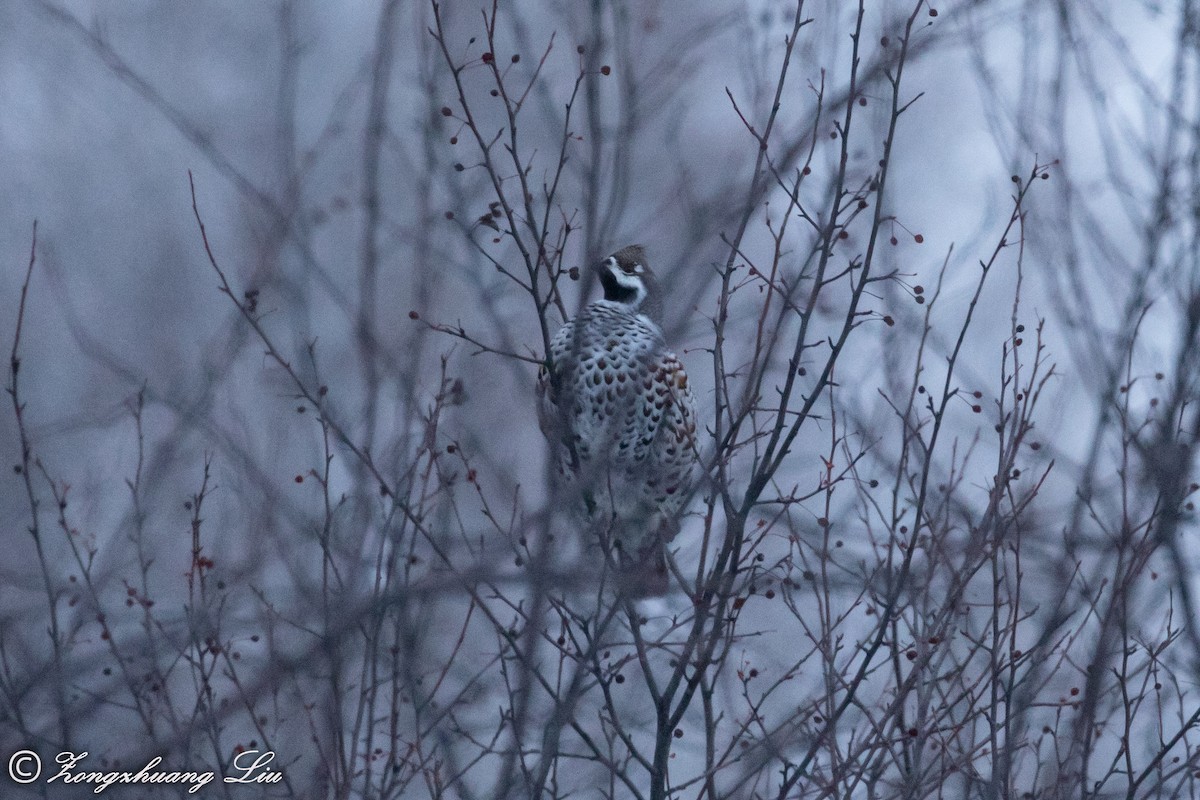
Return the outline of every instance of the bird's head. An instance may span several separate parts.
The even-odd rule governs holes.
[[[647,262],[643,248],[638,244],[624,247],[602,260],[598,267],[599,278],[604,290],[604,298],[609,301],[622,304],[657,321],[661,303],[657,281]]]

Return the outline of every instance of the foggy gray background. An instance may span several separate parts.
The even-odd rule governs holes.
[[[106,696],[114,682],[93,673],[109,652],[94,621],[98,603],[135,650],[143,617],[123,605],[129,583],[141,587],[130,490],[139,450],[129,405],[144,387],[143,537],[152,566],[146,578],[168,641],[185,642],[191,510],[206,454],[212,457],[214,491],[204,506],[204,545],[229,593],[225,630],[244,644],[242,658],[272,675],[266,647],[244,643],[277,606],[311,623],[321,583],[321,494],[307,472],[320,466],[323,445],[314,415],[217,287],[191,208],[189,169],[214,255],[238,293],[256,288],[263,324],[304,379],[327,387],[332,416],[394,476],[402,474],[426,435],[422,423],[439,391],[439,360],[462,385],[437,434],[470,454],[484,497],[500,517],[537,520],[546,494],[545,446],[534,418],[534,366],[502,358],[428,329],[425,322],[459,326],[502,349],[540,358],[540,336],[530,304],[469,242],[515,268],[517,251],[474,223],[493,198],[468,132],[439,109],[458,106],[425,2],[397,2],[381,59],[380,2],[74,2],[11,0],[0,5],[0,329],[7,354],[36,218],[39,244],[21,345],[21,387],[33,451],[67,493],[75,541],[95,547],[96,599],[70,580],[80,574],[40,476],[41,519],[59,611],[75,645],[73,688]],[[1007,220],[1014,184],[1037,164],[1055,164],[1030,194],[1018,317],[1030,333],[1044,317],[1048,360],[1057,365],[1040,403],[1029,475],[1056,463],[1036,502],[1039,559],[1026,580],[1052,587],[1077,561],[1090,582],[1111,570],[1105,521],[1148,513],[1161,498],[1149,459],[1160,420],[1136,429],[1148,446],[1122,453],[1117,418],[1154,419],[1150,399],[1179,400],[1185,431],[1197,378],[1182,324],[1200,282],[1195,250],[1200,54],[1180,26],[1195,23],[1192,3],[1003,0],[942,3],[919,23],[903,94],[920,97],[903,116],[893,154],[888,209],[923,245],[897,226],[898,246],[883,245],[879,265],[931,290],[952,246],[922,382],[937,387],[978,273]],[[528,76],[554,36],[520,130],[547,170],[561,138],[561,112],[581,64],[588,69],[557,212],[579,215],[563,261],[586,272],[562,291],[569,311],[596,293],[587,265],[618,246],[640,241],[669,286],[667,336],[687,365],[705,421],[712,413],[711,321],[725,245],[742,211],[756,149],[725,93],[757,121],[767,112],[794,3],[547,2],[503,3],[499,38],[521,57],[512,74]],[[864,439],[895,437],[896,419],[878,393],[908,375],[923,311],[897,283],[875,284],[867,307],[897,322],[866,321],[837,369],[839,407]],[[0,494],[0,622],[12,685],[23,685],[48,658],[46,593],[28,528],[31,513],[21,478],[4,465]],[[1003,341],[1011,336],[1016,254],[1006,251],[988,282],[959,366],[957,384],[984,393],[982,418],[956,403],[951,432],[982,452],[964,477],[963,500],[983,504]],[[778,122],[782,142],[804,139],[822,69],[830,96],[844,91],[853,7],[839,0],[805,4],[814,24],[801,33]],[[331,464],[333,495],[344,493],[346,607],[369,595],[379,548],[378,488],[342,449]],[[1194,522],[1188,513],[1152,565],[1158,575],[1133,601],[1141,609],[1175,608],[1195,581]],[[100,703],[79,715],[78,738],[94,751],[143,752],[136,723]],[[885,81],[869,82],[848,170],[863,179],[873,173],[887,119]],[[479,538],[478,563],[506,572],[512,554],[489,534],[473,489],[457,484],[460,506],[438,518]],[[379,218],[368,216],[367,115],[378,70],[389,76],[377,173]],[[480,4],[454,0],[442,4],[456,59],[480,50]],[[910,3],[867,2],[863,60],[873,63]],[[812,428],[801,436],[785,471],[791,481],[814,483],[829,430]],[[463,75],[488,132],[504,124],[477,66]],[[453,605],[428,618],[432,664],[462,622]],[[755,660],[784,662],[797,644],[795,631],[756,640]],[[827,180],[837,159],[828,119],[819,126],[814,179]],[[767,206],[756,211],[743,250],[768,258]],[[15,465],[21,448],[9,405],[0,414],[0,450]],[[1200,653],[1190,632],[1173,663],[1195,682]],[[749,627],[786,631],[779,614],[747,604]],[[276,619],[277,652],[303,654],[308,644]],[[292,777],[303,787],[318,767],[300,742]],[[752,314],[732,319],[729,337],[753,337]],[[886,480],[887,442],[863,474]],[[1078,486],[1091,480],[1090,509],[1074,517]],[[27,695],[33,720],[45,713],[44,685]],[[694,564],[698,545],[684,530],[680,560]],[[10,751],[24,740],[11,726],[0,737]],[[1190,472],[1190,450],[1167,471]],[[864,559],[874,557],[866,541],[848,542]]]

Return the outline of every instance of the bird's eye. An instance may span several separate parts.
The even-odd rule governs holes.
[[[635,263],[624,263],[619,266],[623,272],[630,275],[634,274],[638,271],[639,265]]]

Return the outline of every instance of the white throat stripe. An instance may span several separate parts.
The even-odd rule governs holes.
[[[623,289],[635,292],[635,298],[633,305],[639,305],[645,298],[647,293],[645,285],[642,279],[635,275],[629,275],[619,270],[615,270],[613,273],[616,283]]]

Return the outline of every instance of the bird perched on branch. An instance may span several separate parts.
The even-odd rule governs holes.
[[[555,450],[560,470],[583,495],[584,503],[604,545],[612,550],[623,590],[636,597],[667,592],[666,545],[679,530],[678,518],[692,485],[696,453],[696,409],[685,370],[676,355],[667,349],[659,321],[662,297],[641,245],[630,245],[615,252],[596,266],[604,295],[561,328],[551,342],[548,363],[552,371],[542,370],[539,376],[539,412],[542,428]]]

